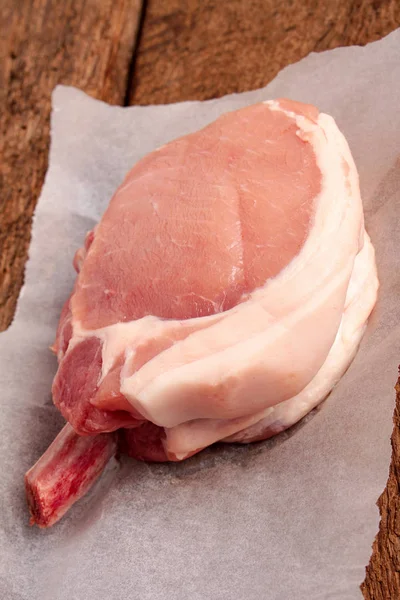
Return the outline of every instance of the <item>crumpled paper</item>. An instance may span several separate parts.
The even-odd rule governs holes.
[[[375,503],[388,477],[395,383],[400,355],[400,274],[397,257],[400,245],[400,30],[364,48],[350,47],[313,55],[285,69],[264,89],[205,102],[189,102],[167,106],[119,108],[106,105],[73,88],[57,87],[53,96],[52,133],[50,164],[35,216],[29,262],[15,320],[9,330],[0,335],[1,444],[0,517],[0,596],[9,600],[159,600],[350,600],[361,598],[360,586],[380,519]],[[47,347],[52,343],[61,307],[75,280],[71,261],[85,234],[98,220],[126,171],[142,156],[171,139],[200,128],[225,111],[263,100],[283,96],[308,102],[333,115],[348,140],[359,170],[367,227],[376,248],[381,285],[380,298],[356,360],[320,410],[289,432],[267,442],[243,447],[214,447],[181,464],[151,465],[125,459],[120,467],[114,460],[94,489],[55,527],[47,531],[29,527],[23,488],[23,474],[47,447],[62,426],[62,419],[51,403],[50,389],[57,362]]]

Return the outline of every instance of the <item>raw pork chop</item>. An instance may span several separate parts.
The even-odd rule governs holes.
[[[216,441],[248,442],[265,439],[292,425],[322,400],[345,371],[355,353],[376,299],[378,285],[373,248],[365,231],[356,169],[346,141],[330,116],[319,113],[315,107],[281,99],[252,106],[224,115],[202,130],[169,143],[139,161],[116,192],[99,225],[87,236],[84,247],[77,252],[74,263],[79,273],[73,292],[62,312],[55,345],[60,365],[53,384],[53,401],[78,435],[87,436],[118,430],[121,450],[143,460],[183,460]],[[73,493],[51,512],[47,457],[44,477],[37,464],[26,479],[34,521],[46,526],[64,513]],[[56,487],[62,461],[58,453],[57,474],[50,483]]]

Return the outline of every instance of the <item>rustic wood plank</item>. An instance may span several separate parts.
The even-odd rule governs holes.
[[[373,552],[365,580],[362,586],[363,595],[366,600],[394,600],[400,598],[400,377],[396,386],[397,395],[394,416],[394,427],[392,437],[392,457],[388,482],[386,488],[378,500],[378,505],[381,516],[379,532],[373,544]]]
[[[0,82],[1,91],[0,134],[3,143],[2,156],[0,219],[0,330],[6,328],[12,319],[18,294],[23,280],[23,271],[29,243],[31,218],[42,184],[47,164],[49,133],[50,94],[56,83],[76,85],[95,97],[117,104],[123,104],[126,93],[129,69],[135,45],[142,4],[142,0],[64,0],[4,0],[1,7],[0,26],[2,33],[1,45]]]
[[[363,44],[379,39],[400,25],[400,2],[396,0],[334,0],[323,2],[312,0],[280,2],[276,0],[231,0],[227,2],[216,2],[212,0],[171,0],[164,2],[149,0],[129,98],[131,104],[165,103],[191,99],[206,99],[234,92],[240,92],[264,86],[285,66],[302,58],[312,51],[320,51],[346,45]],[[380,530],[373,546],[373,553],[362,590],[366,600],[400,600],[400,396],[398,392],[392,443],[393,454],[388,483],[378,503],[381,516]]]
[[[363,44],[380,38],[400,25],[400,2],[396,0],[297,0],[282,2],[275,0],[167,0],[148,0],[143,31],[136,61],[133,83],[129,98],[131,104],[166,103],[190,99],[208,99],[229,93],[245,91],[266,85],[283,67],[302,58],[312,51],[318,51],[351,44]]]

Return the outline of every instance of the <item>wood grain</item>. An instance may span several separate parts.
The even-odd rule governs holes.
[[[366,578],[362,586],[363,595],[366,600],[391,600],[400,599],[400,377],[396,385],[396,406],[394,414],[394,427],[391,440],[392,446],[392,457],[388,482],[386,488],[378,500],[378,505],[381,516],[379,532],[373,544],[373,553],[367,571]]]
[[[0,329],[5,328],[11,321],[22,280],[27,251],[32,213],[42,184],[47,158],[50,93],[56,82],[75,84],[94,96],[112,103],[163,103],[192,99],[205,99],[264,86],[285,66],[300,59],[309,53],[351,44],[363,44],[380,38],[400,25],[400,0],[218,0],[147,0],[140,44],[134,56],[142,0],[65,0],[3,0],[1,5],[0,92],[2,110],[0,116],[3,157],[1,177],[0,234]],[[382,516],[379,533],[373,547],[373,554],[362,589],[366,600],[398,600],[400,594],[400,380],[397,387],[397,406],[392,440],[393,454],[388,484],[378,503]]]
[[[76,85],[95,97],[117,104],[123,104],[127,87],[129,68],[133,53],[141,10],[141,0],[68,0],[61,2],[57,0],[2,0],[1,9],[2,53],[0,67],[1,104],[0,119],[0,134],[2,142],[2,152],[0,222],[0,330],[6,328],[12,320],[18,295],[23,279],[23,271],[29,245],[32,214],[41,188],[46,168],[49,139],[49,121],[51,92],[57,83]]]
[[[318,51],[351,44],[363,44],[380,38],[400,25],[400,2],[396,0],[296,0],[281,2],[277,0],[234,0],[226,1],[204,0],[148,0],[145,22],[137,57],[134,76],[129,98],[133,104],[166,103],[190,99],[208,99],[230,93],[245,91],[266,85],[283,67],[302,58],[312,51]]]

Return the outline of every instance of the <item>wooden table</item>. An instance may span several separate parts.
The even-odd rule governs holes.
[[[174,102],[189,99],[205,99],[264,86],[286,65],[303,57],[311,51],[321,51],[342,45],[363,44],[380,38],[400,25],[400,0],[91,0],[2,0],[0,10],[1,33],[0,72],[2,161],[0,215],[0,330],[6,328],[12,320],[19,291],[23,282],[23,272],[28,250],[32,216],[46,170],[49,139],[50,92],[57,83],[73,84],[93,96],[111,103],[124,105]],[[393,439],[393,455],[388,484],[379,501],[381,523],[363,588],[365,599],[396,600],[400,597],[400,386],[399,382]]]

